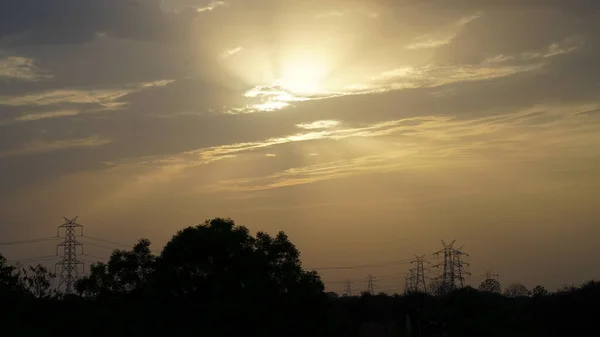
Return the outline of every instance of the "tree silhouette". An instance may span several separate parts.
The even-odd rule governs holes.
[[[517,283],[513,283],[506,288],[504,292],[504,295],[508,297],[524,297],[529,296],[530,292],[529,291],[523,284]]]
[[[0,296],[9,295],[22,292],[23,289],[20,281],[18,269],[8,264],[6,259],[0,253]]]
[[[270,296],[293,296],[302,294],[319,293],[324,292],[324,286],[316,273],[304,271],[301,266],[300,253],[283,232],[278,233],[274,238],[265,233],[259,232],[255,238],[250,235],[248,229],[242,226],[236,226],[232,220],[218,218],[207,221],[203,224],[179,231],[165,247],[158,261],[157,268],[157,286],[176,296],[187,296],[218,299],[233,298],[237,300],[250,294],[259,294],[263,298]]]
[[[39,299],[46,299],[57,295],[57,290],[52,288],[52,282],[55,278],[57,276],[41,264],[36,266],[31,266],[28,268],[23,268],[18,275],[19,276],[19,280],[22,284],[24,289],[32,296]]]
[[[163,316],[155,320],[156,328],[171,333],[180,327],[179,333],[186,334],[185,326],[174,327],[169,323],[184,319],[202,322],[203,329],[212,333],[233,336],[250,333],[255,334],[292,336],[309,330],[313,335],[326,323],[324,310],[329,299],[324,291],[324,285],[315,271],[304,271],[301,265],[300,254],[284,232],[280,232],[274,237],[262,232],[252,236],[246,227],[236,225],[231,219],[216,218],[199,225],[179,230],[165,246],[160,255],[156,257],[150,252],[150,241],[142,240],[130,251],[117,250],[112,254],[108,263],[97,263],[92,265],[90,275],[80,280],[75,287],[82,296],[105,300],[121,299],[130,305],[140,320],[162,311]],[[172,309],[166,312],[161,310],[167,302]],[[145,307],[139,308],[140,303],[146,303]],[[149,309],[158,306],[155,311]]]
[[[486,280],[482,281],[478,288],[478,290],[483,292],[500,293],[501,291],[501,286],[500,282],[494,279],[484,279]]]
[[[532,296],[536,297],[540,297],[545,296],[549,294],[548,290],[546,290],[546,288],[540,285],[538,285],[534,287],[531,292]]]
[[[151,242],[146,239],[141,239],[133,248],[131,251],[121,250],[115,250],[112,254],[107,264],[101,262],[93,264],[90,268],[90,275],[79,280],[76,284],[76,289],[80,294],[88,296],[110,295],[122,295],[143,290],[149,286],[149,282],[155,270],[156,258],[152,253],[150,249]]]
[[[551,294],[539,285],[534,288],[531,296],[523,284],[511,284],[505,291],[505,296],[498,294],[499,284],[483,281],[479,291],[466,287],[449,292],[439,291],[438,296],[418,293],[391,296],[384,294],[341,297],[332,292],[326,293],[317,272],[304,270],[300,262],[300,253],[283,231],[274,236],[260,232],[253,236],[245,227],[236,225],[232,220],[217,218],[177,232],[157,257],[151,254],[149,240],[141,240],[130,250],[116,250],[107,263],[93,263],[90,275],[77,282],[77,289],[82,296],[53,296],[48,287],[53,274],[41,266],[20,269],[9,265],[0,254],[0,320],[3,336],[50,336],[65,335],[64,325],[52,323],[70,316],[69,326],[75,331],[85,330],[88,337],[101,337],[116,333],[128,336],[167,335],[179,336],[206,335],[216,337],[250,336],[273,337],[278,336],[297,337],[403,336],[410,324],[412,336],[557,336],[583,335],[595,328],[595,321],[600,313],[597,304],[600,299],[600,282],[592,281]],[[439,283],[429,289],[440,290]]]

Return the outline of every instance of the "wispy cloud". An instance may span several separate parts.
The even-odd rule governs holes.
[[[323,129],[335,127],[341,124],[340,123],[340,122],[336,120],[319,120],[321,121],[317,121],[310,123],[303,123],[295,125],[299,128],[306,129],[312,130],[310,129]]]
[[[30,81],[35,81],[52,77],[48,72],[38,67],[35,63],[33,59],[22,57],[16,57],[12,56],[10,57],[0,58],[0,79],[14,79]]]
[[[346,14],[344,11],[336,10],[331,10],[333,11],[329,11],[321,13],[315,15],[315,18],[319,19],[337,17],[342,17]]]
[[[579,117],[580,112],[594,110],[598,106],[593,104],[574,107],[560,108],[540,106],[514,113],[486,117],[473,120],[459,120],[446,116],[426,116],[387,121],[361,127],[331,129],[299,133],[283,137],[273,137],[261,141],[238,143],[205,148],[168,156],[135,158],[126,161],[107,163],[114,167],[119,166],[151,167],[174,166],[184,168],[202,165],[225,159],[230,159],[245,153],[259,150],[263,150],[290,143],[320,140],[339,140],[349,138],[366,138],[395,135],[406,144],[417,143],[424,144],[425,141],[442,142],[438,145],[450,144],[460,138],[495,134],[500,130],[511,130],[518,127],[531,128],[526,131],[534,131],[554,125],[565,126],[567,122]],[[555,124],[535,124],[539,120],[540,110],[548,120],[556,119]],[[582,121],[577,119],[576,125]]]
[[[228,58],[233,56],[238,53],[242,51],[244,49],[240,46],[230,49],[227,50],[221,54],[221,57],[224,58]]]
[[[92,89],[88,90],[74,89],[58,89],[39,93],[16,96],[0,96],[0,105],[15,106],[44,106],[62,104],[68,103],[73,104],[96,104],[108,109],[115,109],[127,104],[118,100],[130,94],[141,91],[148,88],[167,85],[173,82],[173,80],[161,80],[152,82],[145,82],[116,89]]]
[[[501,78],[542,69],[546,66],[551,58],[572,52],[579,47],[578,41],[572,39],[565,42],[552,44],[547,49],[536,52],[524,53],[520,55],[506,56],[501,55],[485,60],[479,64],[469,65],[441,65],[433,63],[420,66],[403,66],[390,69],[374,75],[361,82],[347,85],[342,89],[335,91],[322,90],[317,92],[299,93],[287,88],[279,83],[257,86],[247,91],[244,95],[250,102],[244,106],[236,106],[224,112],[230,114],[239,114],[276,111],[291,107],[306,101],[328,99],[342,96],[371,94],[405,89],[430,88],[464,82],[482,81]],[[517,59],[521,62],[507,62]]]
[[[454,36],[449,36],[451,37],[441,38],[427,37],[420,39],[416,42],[409,44],[405,48],[409,50],[415,50],[429,48],[433,48],[448,44],[452,42]]]
[[[479,65],[449,66],[428,65],[421,67],[403,67],[386,71],[372,78],[371,83],[360,86],[362,93],[379,92],[412,88],[429,88],[456,83],[478,81],[501,78],[525,72],[541,69],[545,65],[542,63],[537,63],[520,65],[491,64],[487,63]]]
[[[108,144],[113,142],[109,139],[98,136],[92,136],[87,138],[73,139],[49,141],[39,140],[30,142],[19,148],[0,153],[0,158],[38,154],[65,150],[79,148],[83,148],[96,147]]]
[[[524,52],[516,55],[498,55],[488,58],[482,62],[488,65],[500,64],[510,62],[519,62],[517,63],[542,61],[558,56],[569,54],[574,52],[581,48],[584,42],[575,38],[569,38],[562,41],[551,44],[546,50]]]
[[[77,110],[56,110],[58,111],[53,111],[37,113],[30,113],[22,115],[16,118],[17,121],[35,121],[43,119],[53,118],[57,118],[77,115],[80,112]]]
[[[305,166],[289,169],[262,177],[226,180],[213,184],[213,190],[242,191],[254,191],[309,183],[366,173],[391,171],[401,169],[431,168],[447,166],[487,167],[501,163],[538,161],[559,156],[577,157],[589,155],[590,146],[594,146],[596,151],[600,150],[600,137],[595,130],[600,126],[600,119],[595,117],[583,118],[587,111],[596,111],[600,107],[600,103],[558,106],[536,106],[512,113],[469,120],[456,120],[452,118],[436,117],[426,117],[380,123],[364,129],[355,129],[351,132],[344,132],[340,134],[350,137],[371,137],[387,135],[394,135],[397,142],[403,142],[399,149],[377,151],[372,155]],[[334,133],[318,133],[323,138],[337,139]]]
[[[460,19],[441,30],[441,31],[421,36],[415,38],[413,42],[405,46],[405,49],[414,50],[434,48],[445,45],[450,44],[458,35],[463,27],[464,26],[480,17],[482,13],[478,13]]]
[[[227,4],[223,1],[214,1],[203,7],[197,7],[196,10],[198,12],[209,12],[221,6],[225,6]]]

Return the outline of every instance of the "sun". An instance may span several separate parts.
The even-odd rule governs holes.
[[[243,96],[248,99],[243,103],[248,106],[248,112],[284,110],[303,101],[326,98],[342,95],[354,82],[362,82],[364,67],[354,67],[355,62],[361,64],[368,61],[354,59],[352,55],[360,35],[355,20],[350,16],[337,17],[332,21],[318,15],[323,13],[307,6],[300,6],[302,10],[297,10],[298,5],[293,6],[282,6],[274,19],[280,28],[277,34],[264,36],[264,31],[248,32],[249,36],[218,51],[223,65],[233,77],[239,79],[246,87]]]
[[[280,77],[274,82],[293,93],[303,96],[310,96],[319,94],[327,91],[326,82],[332,66],[326,56],[327,53],[305,53],[301,54],[293,54],[293,56],[283,61],[279,70]]]

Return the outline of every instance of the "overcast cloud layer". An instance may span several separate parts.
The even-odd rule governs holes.
[[[591,0],[306,1],[276,0],[9,0],[0,2],[0,234],[13,239],[50,236],[62,216],[78,216],[95,236],[132,241],[144,235],[161,244],[179,228],[216,216],[230,216],[254,230],[286,230],[301,250],[307,267],[356,264],[397,260],[438,250],[439,240],[458,239],[471,255],[473,283],[486,268],[494,268],[506,282],[543,283],[552,288],[599,276],[593,272],[600,235],[600,212],[594,202],[600,195],[600,2]],[[366,269],[323,274],[325,281],[364,276]],[[404,272],[405,265],[372,273]],[[547,258],[561,249],[561,260]],[[8,251],[15,259],[21,251]]]

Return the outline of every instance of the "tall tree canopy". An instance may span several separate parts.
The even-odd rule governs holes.
[[[304,270],[301,265],[300,253],[284,232],[280,232],[274,237],[262,232],[252,236],[246,227],[236,225],[232,219],[215,218],[198,225],[178,231],[166,245],[158,257],[151,253],[149,240],[142,240],[130,251],[115,251],[108,262],[93,264],[90,275],[76,283],[79,293],[88,297],[99,298],[130,298],[165,303],[176,308],[169,313],[174,320],[190,315],[202,314],[206,327],[210,326],[230,335],[268,329],[279,329],[289,336],[319,322],[320,311],[327,300],[323,284],[316,272]],[[244,330],[238,330],[241,322]]]

